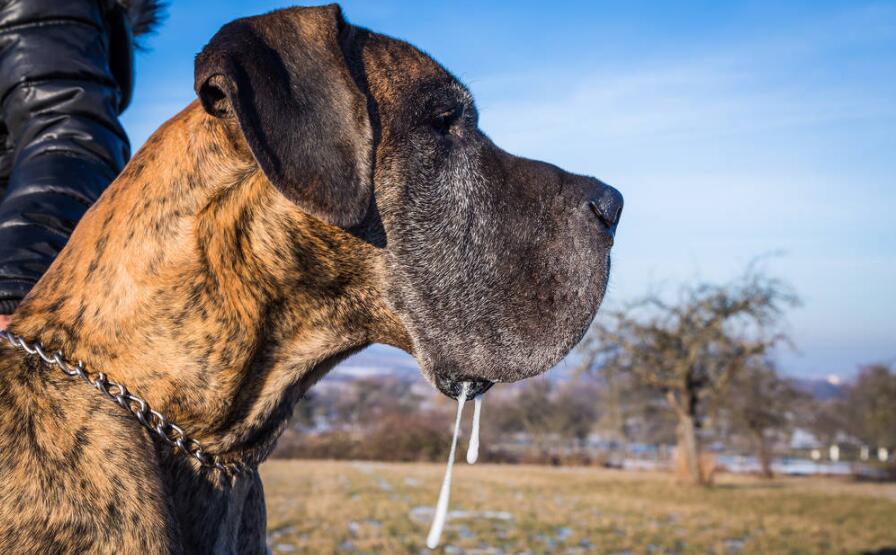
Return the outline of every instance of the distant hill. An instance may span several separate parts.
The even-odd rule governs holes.
[[[414,358],[401,350],[380,344],[375,344],[345,360],[335,368],[325,379],[330,382],[347,381],[378,376],[387,376],[409,382],[425,381]],[[798,389],[819,400],[839,399],[844,397],[846,389],[843,384],[830,379],[814,378],[801,378],[793,377],[792,381]],[[573,376],[574,361],[564,359],[561,363],[547,373],[547,377],[554,381],[562,381]]]
[[[398,349],[380,344],[375,344],[350,357],[338,365],[329,375],[328,379],[345,380],[363,378],[380,375],[387,375],[401,379],[413,381],[417,380],[424,381],[419,368],[413,357]],[[572,377],[575,364],[567,357],[546,373],[547,377],[555,381],[562,381]]]
[[[341,362],[325,379],[334,380],[346,380],[364,378],[382,375],[386,375],[404,380],[414,381],[423,379],[416,362],[411,356],[400,350],[385,345],[375,344]]]
[[[846,392],[846,387],[841,383],[834,383],[830,380],[826,379],[810,378],[792,378],[793,382],[799,390],[804,392],[816,399],[825,401],[835,399],[840,399],[844,397]]]

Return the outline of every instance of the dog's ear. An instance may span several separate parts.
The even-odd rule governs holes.
[[[314,8],[295,8],[276,11],[262,16],[237,20],[224,26],[204,48],[195,60],[195,90],[206,111],[219,118],[235,118],[260,168],[277,188],[309,214],[335,225],[346,227],[358,224],[368,208],[372,187],[372,134],[365,95],[359,90],[349,71],[342,47],[351,31],[337,5]]]

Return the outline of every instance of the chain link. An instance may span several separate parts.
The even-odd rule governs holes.
[[[73,366],[65,360],[61,352],[48,354],[40,342],[30,343],[6,330],[0,330],[0,338],[5,339],[12,347],[20,349],[31,355],[36,355],[49,365],[58,367],[66,376],[80,379],[92,386],[131,414],[148,430],[168,445],[197,461],[204,468],[215,469],[230,475],[237,475],[246,470],[246,464],[239,462],[225,462],[215,455],[206,453],[199,442],[189,437],[183,429],[165,418],[162,414],[151,408],[144,399],[128,391],[125,386],[108,378],[103,372],[98,372],[93,378],[80,361]]]

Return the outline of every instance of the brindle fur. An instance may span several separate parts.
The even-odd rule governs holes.
[[[458,378],[511,381],[546,370],[578,340],[597,308],[605,286],[610,242],[583,204],[606,187],[597,181],[502,153],[476,129],[475,109],[467,91],[433,60],[407,44],[345,24],[337,7],[283,10],[226,27],[197,60],[197,89],[201,99],[161,126],[79,224],[66,248],[14,315],[10,330],[102,371],[140,395],[214,453],[258,464],[267,457],[299,398],[338,361],[375,341],[393,345],[416,355],[427,378],[448,393]],[[134,419],[96,391],[3,344],[0,361],[0,553],[264,553],[265,511],[259,474],[233,478],[209,471],[153,441]],[[296,93],[305,103],[274,115],[287,121],[304,117],[288,110],[345,110],[336,117],[305,119],[300,137],[340,160],[322,163],[295,144],[263,145],[288,131],[271,134],[270,112],[249,121],[240,110],[266,110],[257,98],[234,99],[237,90],[260,90],[227,48],[238,46],[248,31],[285,61],[287,91],[303,86],[290,80],[317,70],[339,82],[329,98],[351,99],[345,103],[314,105],[314,96]],[[447,106],[462,112],[446,135],[429,124]],[[296,167],[314,168],[305,186]],[[306,52],[328,60],[315,70]]]

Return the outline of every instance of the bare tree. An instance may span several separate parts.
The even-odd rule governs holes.
[[[599,390],[595,384],[579,380],[557,388],[553,401],[553,406],[551,410],[553,415],[552,424],[553,431],[561,437],[571,439],[577,449],[581,449],[592,430],[598,418],[598,407],[593,400],[599,396]]]
[[[846,420],[846,412],[848,405],[847,400],[838,398],[830,399],[817,399],[811,398],[799,403],[798,414],[800,425],[809,430],[817,441],[823,445],[832,445],[844,436],[848,427]]]
[[[600,412],[596,427],[609,439],[622,445],[623,453],[627,452],[630,443],[647,444],[668,444],[675,439],[675,418],[671,415],[663,395],[654,388],[646,387],[634,376],[627,373],[613,372],[608,368],[601,372],[593,372],[594,379],[599,379],[600,386],[596,397]]]
[[[353,382],[352,387],[338,398],[335,403],[335,410],[338,420],[356,429],[362,429],[371,422],[379,418],[386,412],[397,412],[411,413],[415,411],[420,401],[417,395],[412,392],[412,383],[392,377],[379,377],[377,378],[363,378]]]
[[[742,370],[735,375],[727,392],[720,400],[722,405],[721,409],[734,431],[747,435],[754,445],[763,476],[769,478],[773,477],[772,466],[772,445],[775,433],[786,432],[793,424],[794,408],[807,397],[795,387],[791,381],[783,378],[779,375],[774,362],[767,358],[755,357],[748,362]]]
[[[678,419],[677,439],[679,452],[683,454],[689,479],[693,484],[705,484],[707,479],[700,467],[700,445],[698,433],[703,405],[708,398],[723,391],[737,371],[753,357],[762,356],[785,337],[776,329],[784,308],[797,303],[797,298],[783,283],[751,268],[733,282],[725,285],[705,284],[682,288],[676,301],[669,304],[657,294],[650,294],[619,310],[605,312],[594,325],[581,350],[584,370],[628,373],[645,385],[661,392]]]
[[[844,411],[846,427],[849,433],[867,445],[891,449],[896,448],[896,373],[889,366],[882,364],[874,364],[862,368],[848,391]]]

